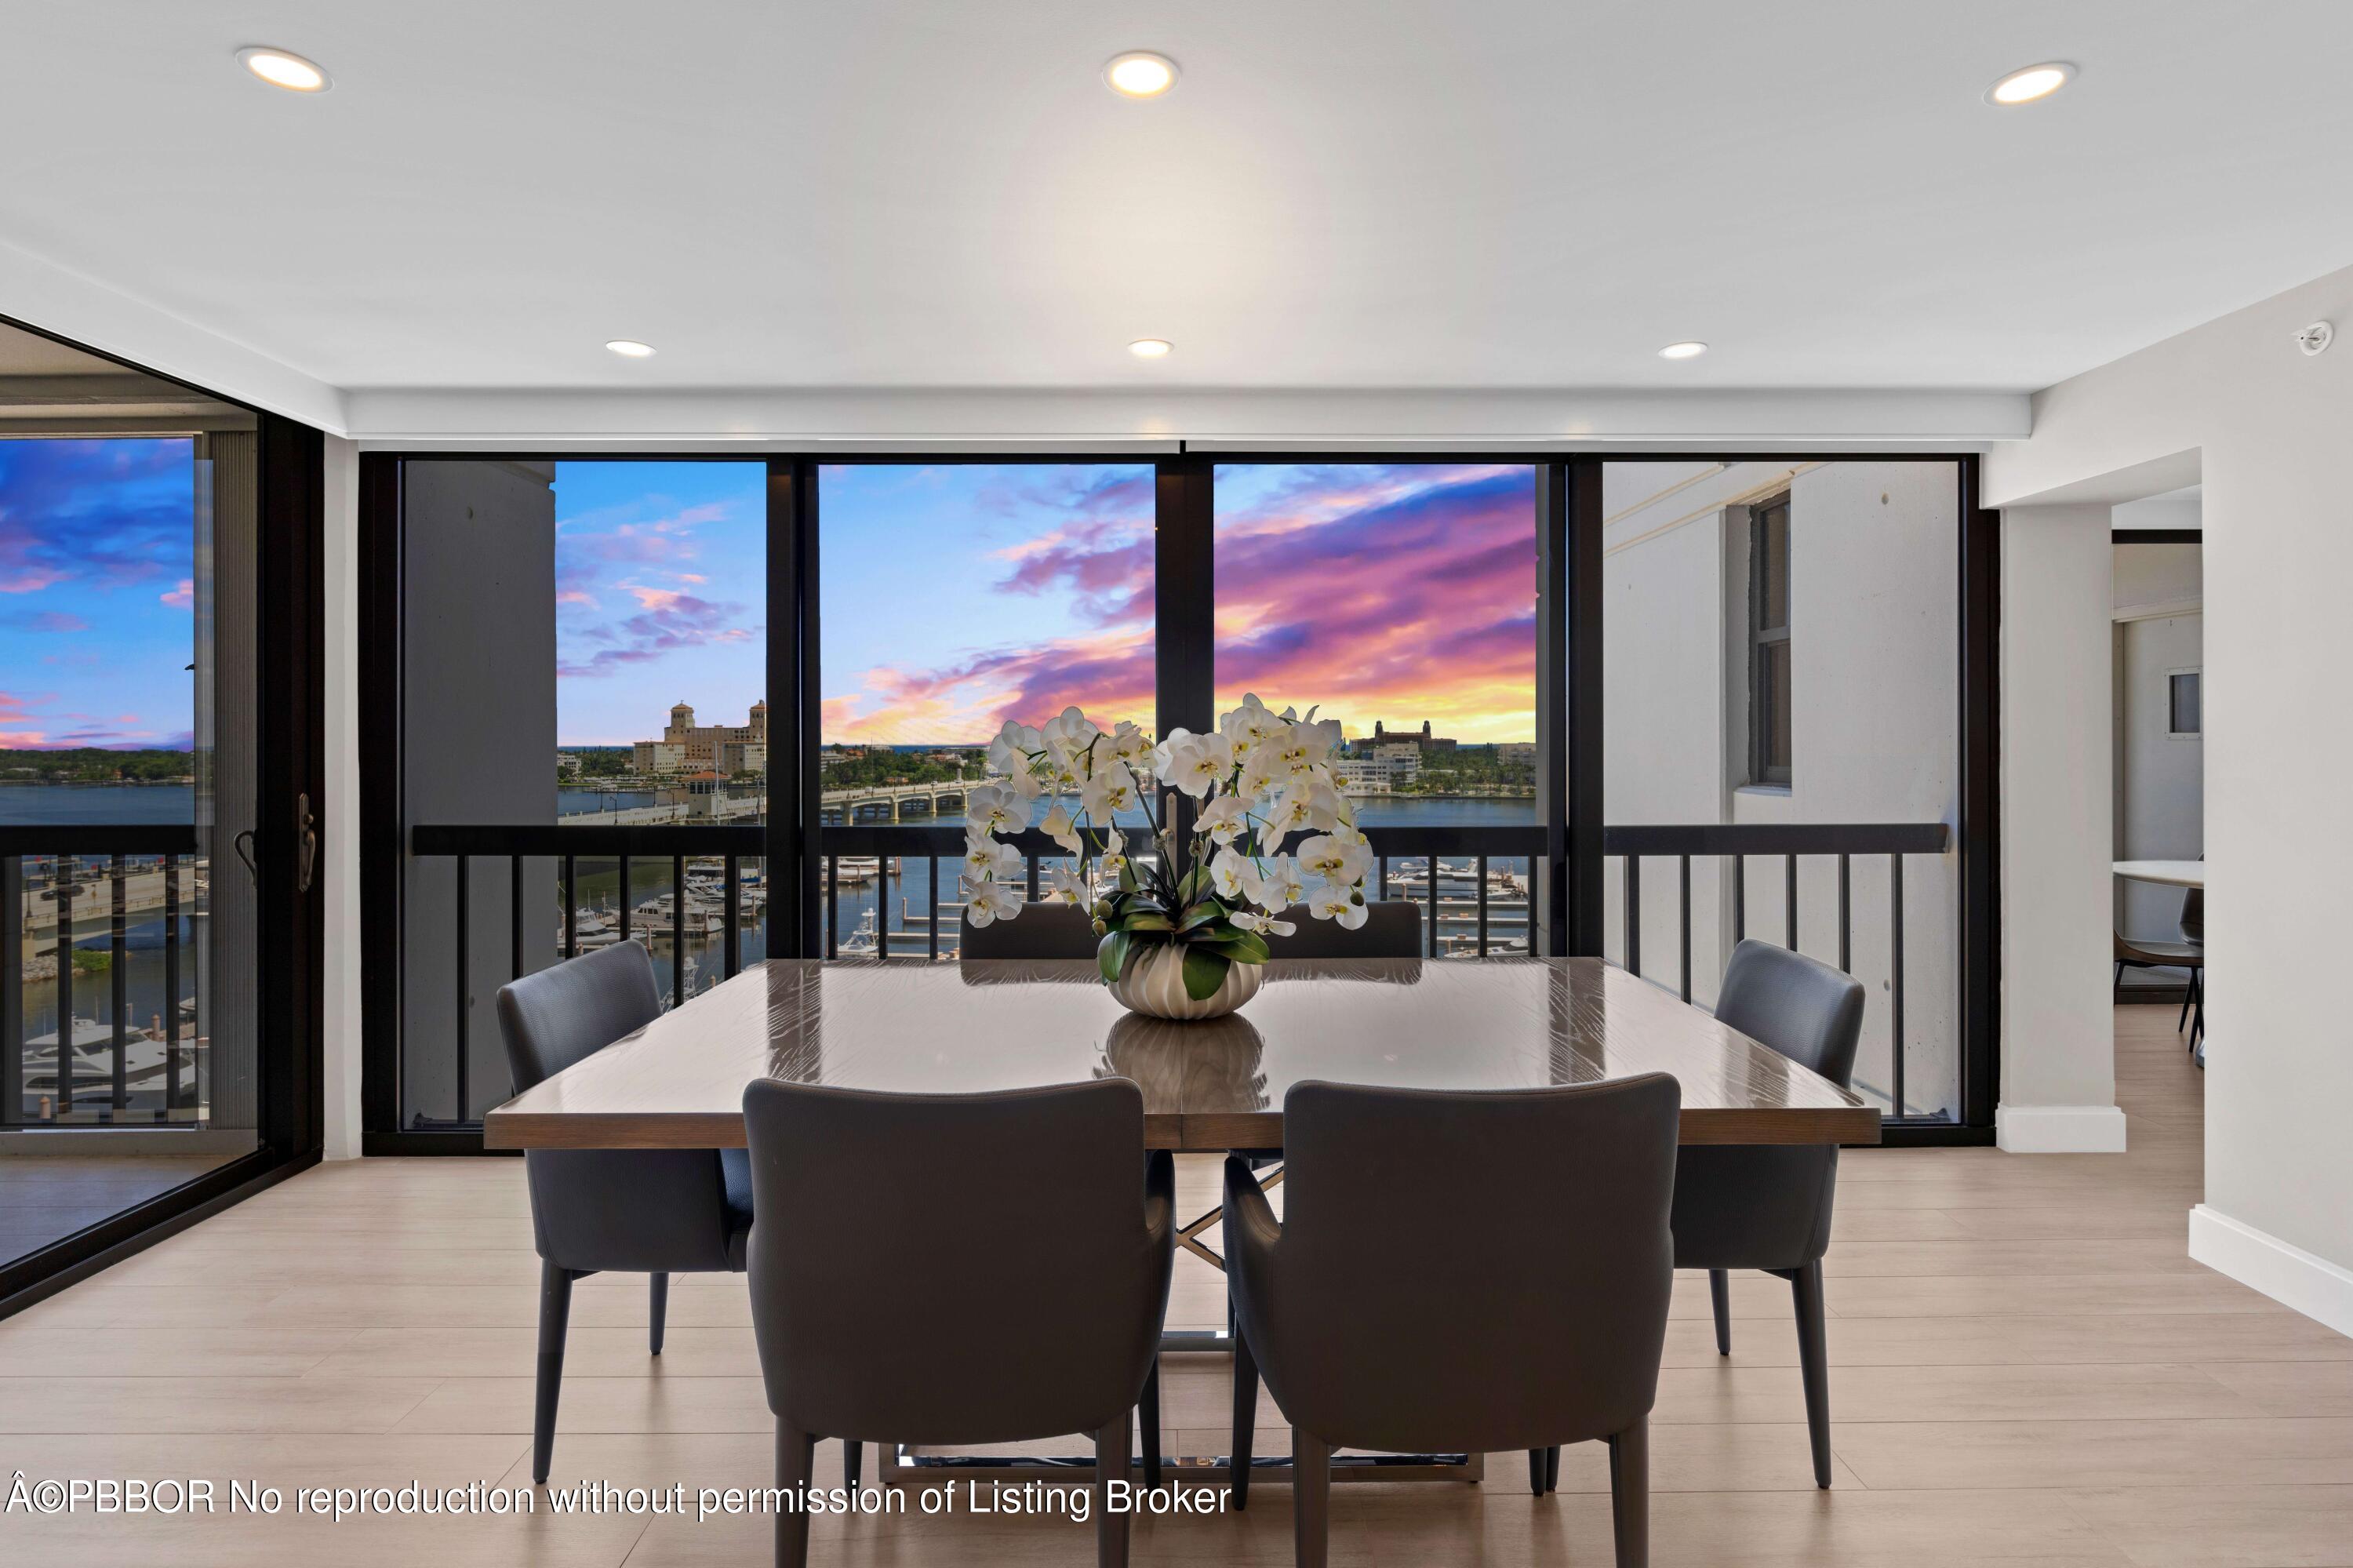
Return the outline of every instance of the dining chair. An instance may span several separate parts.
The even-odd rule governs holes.
[[[982,927],[964,923],[959,938],[959,958],[973,959],[1095,959],[1100,940],[1093,929],[1093,917],[1088,909],[1067,902],[1038,900],[1026,903],[1016,918],[996,920]]]
[[[1830,1241],[1838,1153],[1835,1146],[1693,1146],[1681,1150],[1675,1175],[1672,1213],[1676,1267],[1707,1269],[1719,1355],[1730,1355],[1729,1269],[1759,1269],[1792,1284],[1804,1397],[1817,1485],[1831,1485],[1824,1297],[1820,1263]],[[1752,938],[1740,942],[1725,969],[1715,1017],[1842,1088],[1850,1085],[1864,1007],[1864,988],[1850,975],[1810,957]]]
[[[573,1282],[597,1272],[647,1272],[649,1276],[649,1354],[662,1351],[669,1277],[673,1272],[742,1271],[752,1213],[748,1162],[739,1150],[528,1150],[524,1156],[536,1247],[542,1262],[532,1477],[543,1484],[549,1473]],[[644,1026],[662,1012],[649,950],[632,940],[615,944],[515,980],[501,989],[496,1004],[514,1093],[522,1093]]]
[[[808,1485],[818,1436],[921,1444],[994,1444],[1088,1432],[1094,1437],[1097,1561],[1107,1568],[1126,1563],[1129,1514],[1108,1508],[1107,1484],[1129,1475],[1132,1413],[1154,1379],[1173,1261],[1173,1160],[1166,1150],[1144,1154],[1144,1098],[1134,1082],[1114,1079],[968,1096],[891,1094],[754,1080],[743,1097],[758,1223],[748,1247],[752,1316],[769,1406],[776,1421],[778,1488]],[[807,1563],[807,1513],[780,1509],[775,1542],[778,1568]]]
[[[1293,936],[1267,938],[1271,958],[1304,959],[1417,958],[1424,955],[1420,906],[1407,900],[1384,900],[1368,903],[1366,923],[1352,932],[1333,920],[1316,920],[1304,905],[1293,906],[1281,917],[1295,926]]]
[[[2202,1030],[2203,891],[2198,888],[2186,889],[2179,923],[2180,941],[2128,938],[2118,932],[2114,936],[2115,986],[2119,990],[2126,968],[2168,968],[2187,970],[2181,1011],[2176,1030],[2189,1025],[2189,1046],[2194,1051]]]
[[[1232,1506],[1246,1508],[1259,1378],[1293,1427],[1296,1561],[1304,1568],[1324,1568],[1327,1549],[1331,1456],[1335,1448],[1479,1453],[1608,1441],[1619,1568],[1639,1568],[1648,1557],[1647,1435],[1666,1328],[1674,1251],[1668,1219],[1675,1163],[1681,1088],[1672,1076],[1656,1074],[1587,1086],[1454,1093],[1304,1081],[1285,1095],[1286,1216],[1279,1223],[1244,1161],[1226,1162],[1227,1252],[1242,1328],[1235,1347]],[[1400,1229],[1415,1238],[1410,1266],[1400,1267],[1392,1241]]]

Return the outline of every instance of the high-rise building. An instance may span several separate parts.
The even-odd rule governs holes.
[[[685,771],[708,770],[724,774],[739,771],[765,771],[767,708],[764,699],[752,705],[744,726],[697,726],[694,708],[683,700],[672,706],[660,741],[679,747]],[[749,752],[740,750],[731,758],[725,747],[754,747]]]

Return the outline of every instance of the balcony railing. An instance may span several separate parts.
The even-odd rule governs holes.
[[[183,1020],[184,916],[198,914],[210,870],[190,825],[0,827],[0,1127],[80,1127],[173,1121],[198,1109],[201,1040],[191,1020]],[[130,936],[134,916],[161,915],[162,1002],[152,1028],[133,1029],[132,1022]],[[85,930],[102,920],[108,938],[106,986],[110,1017],[106,1024],[82,1028],[73,954]],[[27,991],[42,984],[53,989],[56,1026],[46,1037],[27,1030]]]
[[[1724,906],[1730,917],[1729,943],[1735,945],[1748,933],[1748,861],[1757,858],[1781,861],[1781,944],[1795,950],[1799,938],[1799,861],[1804,857],[1835,858],[1837,968],[1853,973],[1852,863],[1857,857],[1885,858],[1887,877],[1888,1000],[1892,1118],[1901,1120],[1909,1115],[1906,1079],[1906,982],[1905,860],[1907,855],[1943,855],[1951,844],[1951,830],[1944,823],[1890,824],[1717,824],[1610,826],[1603,829],[1603,855],[1621,862],[1623,911],[1621,962],[1638,976],[1643,972],[1643,861],[1647,858],[1676,861],[1679,945],[1675,972],[1681,996],[1693,1000],[1693,861],[1714,857],[1725,867]]]

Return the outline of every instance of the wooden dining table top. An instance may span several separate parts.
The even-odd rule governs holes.
[[[1661,1071],[1682,1085],[1681,1142],[1694,1144],[1877,1143],[1881,1112],[1839,1086],[1619,967],[1596,959],[1277,960],[1246,1008],[1223,1019],[1175,1023],[1130,1013],[1107,991],[1091,960],[930,962],[902,959],[758,963],[488,1113],[487,1148],[637,1149],[743,1147],[742,1092],[757,1078],[893,1092],[979,1092],[1123,1075],[1143,1088],[1147,1148],[1208,1152],[1282,1148],[1283,1095],[1295,1082],[1323,1080],[1432,1089],[1493,1090],[1586,1084]]]

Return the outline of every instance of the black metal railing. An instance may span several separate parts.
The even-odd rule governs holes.
[[[1385,899],[1397,893],[1429,907],[1423,928],[1430,957],[1453,957],[1529,952],[1534,914],[1533,867],[1545,853],[1546,830],[1530,826],[1447,827],[1375,826],[1365,829],[1376,853],[1375,895]],[[820,829],[824,955],[833,959],[845,951],[840,917],[843,862],[854,862],[853,875],[876,884],[874,930],[852,932],[850,950],[859,956],[953,958],[960,938],[962,905],[942,900],[942,862],[960,863],[966,842],[962,825],[828,824]],[[1039,896],[1044,868],[1072,858],[1051,839],[1033,830],[1005,839],[1025,860],[1027,897]],[[923,862],[926,895],[922,912],[904,906],[895,934],[889,916],[892,879],[904,884],[911,862]],[[1525,906],[1515,922],[1495,896],[1494,862],[1525,861],[1518,884]],[[1149,848],[1145,829],[1125,831],[1131,851]],[[1446,897],[1442,886],[1475,882],[1475,893]],[[1517,941],[1497,938],[1497,927],[1520,928]],[[1294,849],[1308,834],[1295,834],[1284,847]],[[947,886],[956,888],[960,869],[951,872]],[[894,936],[906,941],[904,949],[893,949]]]
[[[63,825],[0,828],[0,1127],[83,1127],[170,1121],[174,1112],[195,1108],[198,1092],[195,1065],[197,1042],[181,1020],[183,885],[192,879],[200,886],[208,871],[192,825]],[[110,1022],[100,1068],[83,1077],[73,956],[83,922],[105,921]],[[130,1018],[129,942],[135,883],[155,882],[140,892],[142,906],[152,895],[163,920],[164,1004],[153,1031],[133,1031]],[[57,1022],[49,1067],[45,1074],[27,1057],[26,986],[45,981],[53,987]],[[132,1071],[133,1041],[161,1045],[160,1075]],[[100,911],[90,912],[85,894],[102,888]],[[143,1080],[161,1075],[160,1097]],[[38,973],[44,956],[52,959],[51,973]],[[41,952],[42,931],[48,931],[49,952]]]
[[[1909,1115],[1905,1075],[1905,859],[1908,855],[1943,855],[1950,845],[1951,831],[1943,823],[1889,824],[1716,824],[1607,826],[1602,834],[1604,857],[1622,860],[1623,936],[1622,963],[1636,975],[1643,973],[1641,899],[1643,859],[1673,859],[1678,866],[1679,994],[1692,1001],[1693,929],[1692,863],[1695,857],[1720,859],[1728,872],[1724,897],[1732,919],[1731,942],[1736,944],[1746,934],[1749,859],[1779,859],[1782,863],[1782,942],[1796,950],[1799,930],[1799,862],[1804,857],[1835,857],[1837,967],[1852,973],[1852,863],[1856,857],[1885,858],[1888,880],[1890,1064],[1892,1119],[1905,1119]]]

